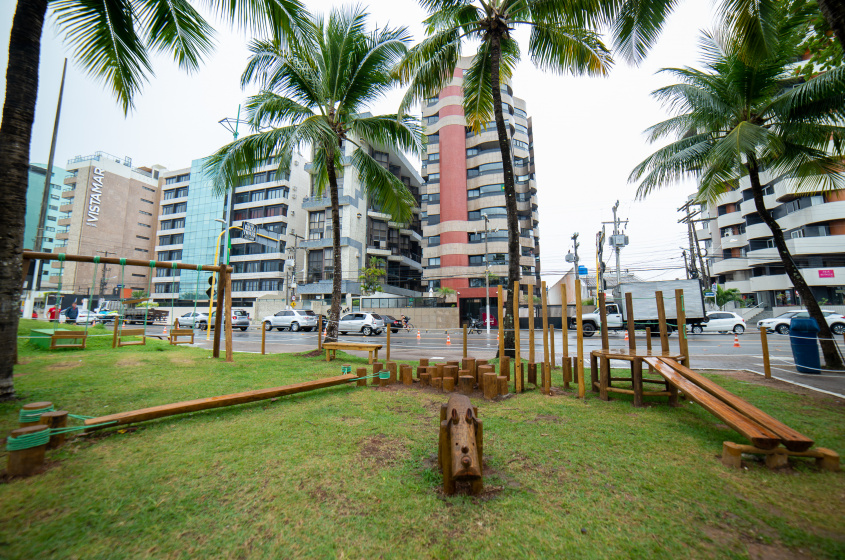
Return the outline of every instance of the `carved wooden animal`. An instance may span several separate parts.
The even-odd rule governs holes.
[[[441,418],[438,455],[439,463],[443,476],[443,492],[448,495],[454,494],[456,490],[456,482],[462,481],[469,482],[471,494],[478,494],[483,490],[482,470],[483,448],[483,430],[482,423],[477,417],[477,408],[472,406],[469,398],[464,395],[456,394],[451,396],[448,402],[441,406]]]

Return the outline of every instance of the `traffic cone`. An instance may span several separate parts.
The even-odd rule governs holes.
[[[418,330],[416,337],[417,339],[421,339],[421,337],[420,330]]]
[[[738,348],[740,347],[740,344],[738,340],[738,336],[739,335],[735,334],[735,338],[734,342],[733,347]]]
[[[167,337],[168,335],[167,326],[165,325],[164,329],[163,336]]]
[[[629,341],[629,337],[628,332],[626,329],[624,339],[625,341]]]
[[[450,337],[447,333],[447,339],[446,343],[447,345],[451,345],[451,342]]]

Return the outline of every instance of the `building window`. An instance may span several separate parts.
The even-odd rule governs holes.
[[[307,267],[308,283],[324,280],[331,279],[333,270],[332,249],[325,249],[323,250],[315,250],[308,253]]]
[[[152,188],[142,185],[142,189],[143,189],[150,192],[156,192],[156,190]]]
[[[425,124],[430,125],[437,123],[439,119],[439,115],[436,114],[436,115],[425,117]]]
[[[264,191],[252,191],[250,194],[250,202],[256,202],[263,201],[264,199]]]
[[[146,224],[138,222],[137,225],[141,226],[142,227],[151,228],[151,225]]]
[[[269,199],[283,198],[287,199],[289,196],[289,187],[277,187],[266,190],[266,197],[269,201]]]
[[[183,203],[171,204],[162,206],[162,214],[167,215],[177,213],[181,213],[186,212],[187,206],[187,202],[181,202]]]
[[[145,199],[141,198],[141,201],[152,205],[155,202]]]
[[[325,219],[325,211],[320,211],[318,212],[309,212],[309,240],[322,239],[324,235]]]
[[[430,267],[439,267],[440,265],[440,257],[437,257],[433,258],[428,258],[428,261],[427,266]]]
[[[54,216],[47,216],[47,220],[50,221],[57,221],[57,218]]]
[[[149,251],[145,249],[138,248],[134,248],[135,251],[139,252],[148,253]]]
[[[287,205],[275,205],[266,207],[266,212],[265,217],[287,216],[287,209],[288,209]]]
[[[428,160],[426,160],[430,163],[439,162],[439,153],[431,153],[429,154],[428,155]]]
[[[150,216],[154,215],[152,213],[141,210],[139,210],[139,213],[143,215]]]
[[[438,235],[436,236],[431,236],[427,238],[427,242],[429,247],[433,247],[441,245],[440,244],[440,236]]]
[[[379,247],[383,244],[385,244],[384,248],[386,248],[386,244],[388,240],[388,226],[387,222],[372,220],[370,226],[370,245],[374,247]]]
[[[527,118],[527,113],[522,109],[514,107],[514,114],[519,117],[528,119]]]
[[[263,206],[258,208],[253,208],[249,209],[249,219],[259,219],[264,217],[264,210]]]
[[[139,239],[145,240],[149,240],[151,238],[139,235],[134,236]]]
[[[50,194],[50,198],[54,200],[60,200],[61,197],[59,195],[55,194]]]
[[[439,183],[440,177],[439,178],[439,173],[430,173],[426,178],[426,183]]]
[[[242,221],[247,219],[248,215],[248,214],[247,210],[243,209],[241,210],[235,210],[233,213],[233,221]]]
[[[439,144],[439,134],[435,134],[431,135],[427,135],[427,143],[428,145],[432,145]]]
[[[471,178],[486,174],[499,173],[503,173],[503,167],[501,162],[495,162],[493,163],[483,164],[473,168],[467,169],[467,178]]]

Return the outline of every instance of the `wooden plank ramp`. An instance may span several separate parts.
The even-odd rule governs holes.
[[[143,421],[192,412],[247,403],[282,396],[346,384],[357,378],[355,374],[347,374],[339,376],[278,387],[244,392],[175,403],[104,416],[85,420],[84,424],[88,426],[108,422],[115,422],[101,428]]]
[[[674,369],[688,380],[694,383],[747,417],[777,434],[786,448],[791,451],[801,452],[813,447],[814,441],[785,425],[749,403],[727,391],[717,384],[693,371],[681,364],[671,359],[661,358],[661,360]]]
[[[685,393],[688,398],[700,405],[750,441],[757,447],[761,449],[772,449],[778,446],[781,440],[777,434],[753,421],[697,385],[685,378],[668,364],[655,357],[643,359],[671,384]]]

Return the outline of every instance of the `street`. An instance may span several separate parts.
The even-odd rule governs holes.
[[[740,348],[734,347],[734,334],[689,334],[690,362],[693,370],[746,370],[763,375],[763,362],[761,340],[756,332],[750,331],[738,337]],[[402,361],[424,358],[440,360],[459,360],[463,355],[461,330],[454,329],[447,331],[422,331],[418,340],[416,331],[391,334],[391,359]],[[845,397],[845,372],[824,372],[820,374],[803,374],[796,371],[788,337],[769,333],[768,342],[772,376],[784,381]],[[265,347],[268,354],[309,351],[317,348],[317,332],[280,332],[275,330],[266,333]],[[495,357],[497,350],[496,330],[492,330],[489,339],[485,333],[468,335],[468,354],[473,357],[490,359]],[[234,330],[233,335],[233,347],[236,352],[260,353],[262,332],[258,327],[252,327],[247,331]],[[375,336],[365,337],[359,334],[340,335],[339,340],[353,342],[378,342],[386,346],[386,337],[383,333]],[[597,334],[584,340],[585,366],[589,368],[589,351],[601,348],[601,337]],[[628,346],[623,333],[610,332],[609,336],[610,348],[624,348]],[[523,329],[520,334],[521,358],[529,361],[529,332]],[[543,361],[542,331],[538,329],[535,333],[535,361]],[[206,331],[197,331],[194,346],[211,349],[212,341],[206,339]],[[560,330],[555,330],[555,365],[560,366],[562,351]],[[576,350],[576,334],[570,330],[568,340],[569,355],[574,357]],[[677,334],[669,337],[670,350],[678,350]],[[637,348],[646,348],[645,335],[637,334]],[[150,335],[160,335],[162,327],[152,326],[147,328]],[[660,344],[659,338],[653,337],[652,346],[657,349]],[[625,362],[613,362],[614,367],[628,367]],[[385,348],[378,355],[384,360]],[[447,334],[451,343],[447,345]]]

